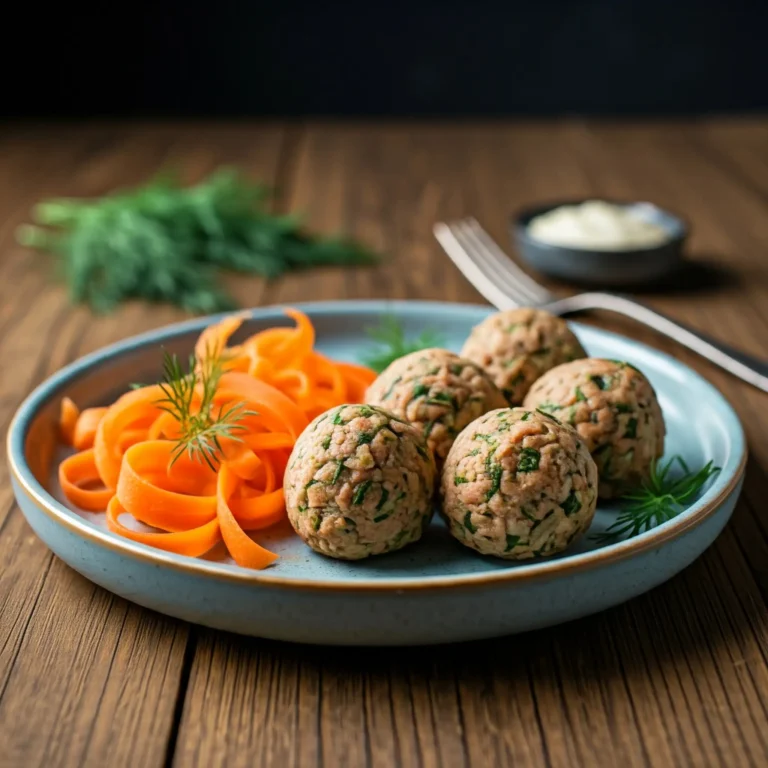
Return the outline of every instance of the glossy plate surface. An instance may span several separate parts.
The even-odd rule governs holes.
[[[131,542],[107,531],[102,515],[77,512],[63,504],[51,470],[55,420],[62,395],[69,395],[83,407],[109,402],[132,381],[156,381],[163,349],[186,354],[209,317],[175,325],[122,342],[68,366],[35,390],[20,408],[9,431],[8,446],[14,488],[23,513],[43,541],[70,566],[98,584],[137,603],[188,620],[241,633],[300,642],[379,645],[445,642],[494,636],[554,624],[601,610],[648,590],[683,569],[711,543],[729,518],[741,487],[746,456],[743,432],[732,407],[709,383],[673,358],[626,338],[576,323],[572,326],[590,355],[625,359],[643,370],[656,388],[667,423],[667,455],[679,454],[695,468],[711,460],[723,468],[699,499],[675,519],[630,541],[599,547],[589,534],[562,556],[517,564],[481,557],[453,541],[437,517],[422,542],[393,554],[355,563],[330,560],[310,551],[286,526],[259,536],[259,540],[282,556],[276,565],[261,573],[240,569],[218,549],[205,559],[190,559]],[[472,327],[492,311],[489,307],[410,302],[340,302],[299,305],[316,323],[319,350],[338,359],[358,360],[370,345],[364,328],[376,325],[383,314],[395,313],[410,334],[429,327],[440,331],[447,347],[458,350]],[[278,307],[255,310],[243,333],[288,322]],[[602,531],[615,519],[615,508],[601,503],[590,533]]]

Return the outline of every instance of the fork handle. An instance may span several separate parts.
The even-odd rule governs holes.
[[[768,392],[768,363],[738,350],[670,319],[663,315],[632,299],[620,295],[596,292],[592,292],[569,297],[546,304],[544,308],[556,315],[564,315],[591,309],[599,309],[611,311],[633,318],[690,349],[729,372],[763,391]]]

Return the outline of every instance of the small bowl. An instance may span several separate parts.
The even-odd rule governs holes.
[[[679,269],[683,261],[683,245],[688,235],[688,227],[681,217],[647,202],[604,201],[631,210],[638,216],[659,225],[668,233],[668,238],[660,244],[649,247],[623,250],[598,250],[549,244],[533,237],[528,233],[528,226],[535,217],[565,205],[576,205],[595,198],[563,201],[527,209],[517,214],[512,221],[512,238],[523,260],[536,270],[550,276],[582,284],[623,287],[654,282]]]

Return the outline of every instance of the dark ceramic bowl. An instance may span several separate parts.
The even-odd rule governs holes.
[[[576,205],[593,198],[581,200],[560,201],[527,209],[514,216],[512,222],[512,237],[522,259],[535,269],[545,274],[564,280],[583,284],[621,287],[652,283],[674,272],[682,266],[684,241],[688,235],[688,227],[681,218],[650,203],[636,202],[605,201],[633,211],[635,215],[657,224],[668,233],[668,238],[659,245],[629,250],[598,250],[549,244],[530,236],[528,226],[535,217],[564,205]]]

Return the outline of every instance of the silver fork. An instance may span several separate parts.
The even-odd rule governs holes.
[[[473,218],[451,223],[436,223],[433,233],[448,255],[464,275],[484,297],[500,310],[524,306],[538,307],[557,315],[565,315],[590,309],[609,310],[632,318],[671,338],[736,376],[768,393],[768,363],[690,329],[628,297],[604,292],[589,292],[559,299],[537,283],[511,260]]]

